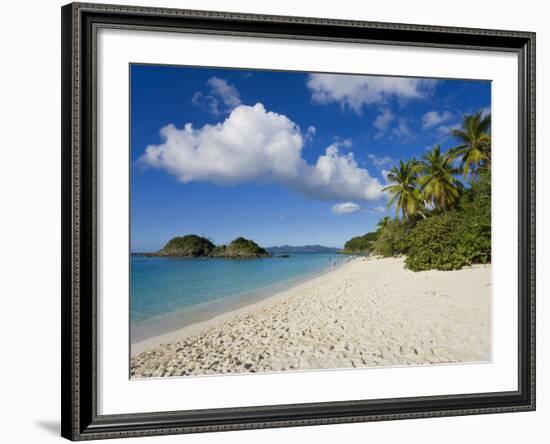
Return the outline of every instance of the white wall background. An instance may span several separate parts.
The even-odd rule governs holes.
[[[0,29],[0,276],[0,399],[1,417],[0,435],[5,443],[45,443],[59,441],[60,381],[60,258],[59,254],[60,234],[60,7],[64,2],[56,0],[12,1],[2,4],[2,25]],[[287,0],[265,2],[200,0],[127,1],[115,0],[119,3],[288,15],[304,15],[351,19],[537,31],[538,211],[538,412],[329,426],[133,439],[124,442],[248,443],[314,442],[381,442],[434,443],[497,442],[501,444],[523,441],[546,442],[550,417],[550,393],[544,377],[549,329],[544,327],[544,320],[550,318],[549,305],[544,300],[545,291],[543,254],[549,250],[548,236],[543,233],[544,222],[549,220],[548,207],[542,200],[550,191],[548,178],[544,178],[544,169],[550,167],[543,153],[546,110],[550,99],[542,74],[550,56],[550,33],[545,29],[550,23],[550,15],[541,1],[495,1],[463,0],[459,3],[424,0],[389,0],[385,2],[359,2],[352,0],[325,3]]]

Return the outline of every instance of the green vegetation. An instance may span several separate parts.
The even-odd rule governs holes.
[[[383,189],[391,194],[387,208],[395,206],[395,220],[385,216],[378,224],[374,239],[369,238],[368,250],[385,257],[406,254],[405,266],[414,271],[433,269],[446,270],[456,269],[475,263],[486,263],[491,261],[491,153],[490,115],[484,116],[481,111],[471,115],[464,115],[462,128],[453,130],[451,135],[460,141],[459,145],[444,153],[436,145],[419,160],[400,161],[399,166],[394,166],[388,175],[389,185]],[[363,236],[347,241],[346,247],[357,244]],[[460,175],[469,179],[469,187],[465,187],[459,179]],[[453,167],[455,160],[460,162],[460,168]]]
[[[342,251],[343,253],[352,254],[366,254],[372,252],[372,243],[377,239],[377,234],[373,232],[366,234],[362,236],[355,237],[346,242],[343,250]]]
[[[157,256],[180,257],[198,257],[207,256],[214,250],[215,246],[209,239],[195,235],[187,235],[185,236],[172,238],[160,251],[156,253]]]
[[[393,195],[388,203],[388,208],[395,204],[396,218],[401,210],[403,219],[410,219],[420,215],[424,217],[423,208],[423,196],[418,186],[418,176],[421,170],[421,164],[415,159],[405,162],[401,159],[399,167],[393,166],[388,175],[388,181],[393,183],[382,190],[388,191]]]
[[[453,209],[417,222],[404,239],[402,249],[407,254],[406,263],[408,268],[415,271],[431,269],[447,270],[456,269],[475,263],[486,263],[491,261],[491,214],[490,173],[486,171],[480,174],[480,180],[473,185],[472,189],[462,195],[460,202]]]
[[[271,255],[265,249],[257,245],[254,241],[246,239],[242,237],[239,237],[226,246],[224,245],[215,248],[211,255],[213,257],[236,258],[251,258],[268,257]]]
[[[408,220],[400,221],[397,219],[387,222],[389,223],[383,229],[378,232],[377,238],[373,244],[373,253],[386,257],[390,257],[402,254],[404,251],[404,247],[403,242],[410,228],[411,224]]]
[[[490,132],[491,122],[491,115],[482,116],[482,110],[472,115],[464,115],[462,128],[453,130],[452,135],[463,143],[449,151],[452,158],[460,157],[464,178],[471,174],[473,180],[476,178],[479,168],[485,169],[490,168],[491,152],[491,136]]]
[[[440,145],[434,147],[431,151],[425,154],[421,163],[422,174],[418,179],[420,190],[425,202],[429,204],[434,208],[440,210],[445,210],[454,204],[458,199],[463,187],[461,183],[455,176],[459,171],[451,166],[451,156],[441,154]]]
[[[378,221],[377,226],[377,234],[381,232],[383,230],[388,227],[388,226],[392,220],[392,218],[388,216],[384,216],[383,218]]]
[[[270,255],[266,250],[259,246],[253,241],[240,237],[234,240],[228,245],[223,245],[215,246],[209,239],[195,235],[187,235],[185,236],[172,238],[161,250],[156,253],[146,255],[151,256],[174,257],[206,257],[229,258],[250,258],[269,257]]]

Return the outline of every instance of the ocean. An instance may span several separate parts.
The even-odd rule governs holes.
[[[256,259],[169,258],[136,256],[131,257],[130,315],[131,321],[131,342],[133,343],[195,323],[206,320],[225,312],[260,300],[324,272],[348,260],[348,256],[337,254],[293,253],[287,258],[276,257]]]

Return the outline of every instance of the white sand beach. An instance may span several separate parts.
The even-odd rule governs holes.
[[[487,361],[491,359],[491,265],[480,265],[454,271],[436,271],[414,272],[404,269],[404,258],[367,259],[356,258],[337,269],[259,302],[188,327],[132,345],[131,374],[133,378],[318,369],[458,363]]]

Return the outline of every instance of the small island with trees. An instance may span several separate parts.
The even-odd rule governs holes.
[[[251,240],[240,237],[237,238],[227,245],[222,245],[216,246],[210,239],[196,235],[191,234],[170,239],[164,247],[157,252],[151,253],[137,253],[138,256],[155,257],[188,258],[199,258],[203,257],[233,259],[245,259],[262,258],[271,257],[270,253]]]

